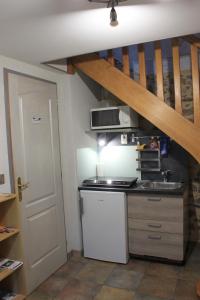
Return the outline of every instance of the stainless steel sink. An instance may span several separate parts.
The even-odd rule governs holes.
[[[182,183],[178,182],[158,182],[152,181],[148,181],[146,182],[145,182],[141,184],[141,188],[145,189],[158,190],[171,190],[180,189],[183,185]]]

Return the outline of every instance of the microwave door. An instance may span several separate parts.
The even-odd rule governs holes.
[[[103,128],[107,128],[120,126],[119,111],[119,109],[105,109],[107,110],[102,110],[92,111],[91,120],[92,120],[91,124],[93,129]]]

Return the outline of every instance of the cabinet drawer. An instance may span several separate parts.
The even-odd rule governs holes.
[[[171,222],[161,221],[147,220],[143,220],[128,218],[128,225],[129,229],[142,230],[158,232],[162,232],[176,234],[183,234],[183,223],[179,222]]]
[[[183,235],[176,234],[172,234],[156,232],[137,230],[129,230],[129,252],[135,254],[152,256],[164,258],[178,260],[183,260],[184,254],[183,239]]]
[[[162,221],[183,222],[183,199],[180,197],[169,197],[161,195],[149,195],[151,196],[143,195],[132,195],[128,194],[128,217],[136,219],[160,220]]]

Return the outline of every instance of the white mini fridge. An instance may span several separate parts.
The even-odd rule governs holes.
[[[89,258],[126,264],[128,260],[128,249],[127,226],[127,207],[126,194],[122,192],[94,191],[82,190],[80,192],[80,202],[82,225],[83,240],[84,256]]]

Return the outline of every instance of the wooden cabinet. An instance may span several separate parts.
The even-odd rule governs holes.
[[[19,221],[18,210],[18,205],[15,194],[0,194],[0,225],[8,226],[14,229],[10,232],[0,233],[0,258],[7,258],[15,260],[22,261],[22,247],[20,239]],[[24,295],[25,290],[25,280],[23,272],[23,267],[13,270],[6,268],[0,271],[0,289],[4,289],[4,288],[17,294],[17,296],[13,299],[18,300],[26,299]]]
[[[187,198],[186,194],[182,196],[173,196],[153,194],[128,194],[128,211],[129,253],[137,255],[150,256],[162,258],[179,261],[183,261],[184,257],[187,239]]]

